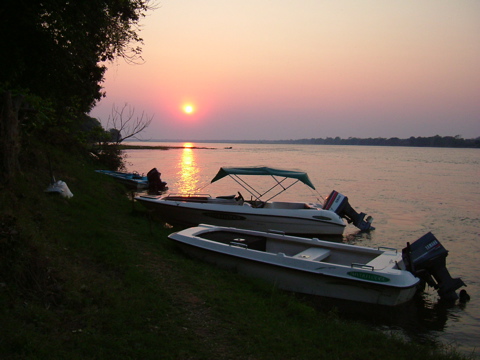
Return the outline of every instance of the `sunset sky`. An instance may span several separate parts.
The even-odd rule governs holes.
[[[154,119],[143,135],[142,139],[183,140],[269,140],[334,137],[367,137],[456,136],[471,138],[480,137],[480,0],[420,0],[416,1],[370,0],[250,0],[236,1],[214,0],[195,1],[179,0],[157,0],[157,9],[148,13],[143,20],[140,35],[144,40],[142,65],[129,65],[122,60],[109,64],[104,87],[107,95],[90,114],[105,123],[114,105],[121,108],[126,102],[140,116],[142,112]]]

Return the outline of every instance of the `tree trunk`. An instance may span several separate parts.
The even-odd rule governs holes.
[[[18,96],[12,99],[12,96],[10,92],[1,93],[0,114],[0,182],[6,184],[12,181],[18,173],[20,169],[19,162],[20,145],[19,124],[19,111],[23,98],[22,96]]]

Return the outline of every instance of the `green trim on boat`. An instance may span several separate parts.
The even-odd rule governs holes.
[[[349,275],[353,277],[365,280],[377,282],[389,282],[390,280],[389,278],[375,274],[374,274],[363,272],[356,271],[352,271],[347,273]]]

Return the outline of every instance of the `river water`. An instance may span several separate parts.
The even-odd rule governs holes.
[[[480,263],[480,149],[474,149],[304,145],[201,143],[157,143],[149,142],[142,145],[185,146],[185,148],[165,150],[127,150],[127,169],[145,174],[155,166],[162,174],[162,180],[168,182],[169,192],[191,192],[198,190],[213,195],[231,195],[243,189],[229,178],[212,184],[208,184],[221,166],[251,166],[258,165],[306,171],[316,188],[316,192],[298,183],[279,198],[284,200],[321,201],[334,189],[347,196],[351,205],[358,211],[373,216],[376,229],[365,235],[349,224],[344,234],[343,242],[373,247],[386,246],[401,249],[431,230],[449,252],[446,265],[453,277],[461,277],[471,298],[466,304],[440,302],[435,290],[428,287],[422,296],[409,303],[393,309],[348,302],[331,302],[327,299],[306,299],[327,312],[335,306],[340,316],[364,322],[383,331],[403,336],[412,341],[436,343],[454,346],[463,353],[480,355],[480,287],[479,283]],[[258,178],[256,185],[265,188]]]

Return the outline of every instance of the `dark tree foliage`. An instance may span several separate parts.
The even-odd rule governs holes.
[[[105,62],[120,56],[132,62],[140,53],[140,48],[135,46],[143,41],[138,37],[138,22],[148,9],[149,0],[3,0],[0,4],[0,44],[3,56],[0,57],[0,84],[7,88],[24,89],[52,102],[57,113],[88,112],[103,95],[101,85],[106,70]]]
[[[0,60],[0,136],[0,170],[0,183],[9,183],[19,171],[18,160],[22,138],[29,137],[41,138],[45,142],[55,145],[71,146],[73,138],[77,142],[87,141],[95,134],[102,136],[100,128],[91,124],[85,116],[104,95],[102,88],[107,63],[118,57],[134,63],[140,56],[142,40],[137,34],[139,21],[150,8],[150,0],[1,0],[0,5],[0,46],[2,54]],[[80,134],[82,127],[87,127],[90,135]]]

